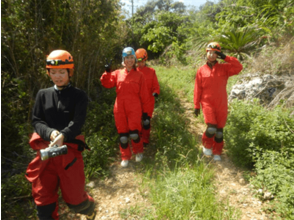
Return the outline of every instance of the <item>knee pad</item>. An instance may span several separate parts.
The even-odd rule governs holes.
[[[128,143],[128,137],[127,136],[123,136],[121,137],[120,138],[120,143],[124,144]]]
[[[223,140],[223,128],[218,128],[215,135],[215,140],[217,143],[221,143]]]
[[[68,206],[73,212],[86,215],[89,215],[93,213],[95,207],[95,203],[94,202],[89,200],[90,199],[88,199],[83,202],[77,205],[72,205],[68,203],[67,204]]]
[[[52,203],[52,204],[41,206],[37,206],[37,215],[40,220],[54,220],[54,217],[53,219],[52,215],[54,212],[56,207],[56,203]]]
[[[143,121],[143,127],[146,131],[147,130],[150,128],[150,120],[148,119],[144,120]]]
[[[119,136],[120,134],[120,139],[119,139],[121,147],[124,149],[126,149],[128,146],[128,135],[130,134],[126,133],[120,133]]]
[[[139,131],[137,130],[132,130],[134,131],[130,131],[130,137],[135,143],[139,143],[140,141]]]
[[[217,130],[217,128],[213,126],[208,125],[208,126],[205,132],[206,136],[210,138],[214,136]]]

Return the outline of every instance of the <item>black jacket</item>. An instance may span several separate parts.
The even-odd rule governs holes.
[[[88,98],[85,92],[72,86],[68,86],[68,87],[62,90],[57,90],[53,87],[48,88],[39,90],[37,94],[35,103],[33,111],[32,124],[36,132],[46,141],[50,141],[50,135],[52,131],[57,130],[62,133],[63,133],[65,137],[64,141],[69,141],[74,139],[77,135],[81,134],[81,130],[83,125],[85,121],[88,102]]]

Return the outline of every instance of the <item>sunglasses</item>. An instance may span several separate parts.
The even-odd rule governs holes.
[[[50,60],[48,61],[47,59],[46,64],[48,65],[57,66],[67,64],[72,64],[75,62],[71,61],[73,62],[69,62],[68,60],[63,61],[61,60]]]

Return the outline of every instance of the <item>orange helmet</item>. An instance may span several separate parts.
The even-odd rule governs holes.
[[[215,42],[212,42],[208,44],[206,48],[206,52],[210,50],[221,52],[221,47],[219,43]]]
[[[46,68],[48,69],[55,68],[62,68],[69,69],[69,76],[72,76],[74,67],[73,56],[68,52],[64,50],[54,50],[47,56],[46,63]],[[49,73],[47,70],[47,74],[49,75]]]
[[[148,55],[146,50],[142,48],[139,48],[136,52],[136,56],[138,61],[140,62],[141,61],[146,61],[148,59]]]

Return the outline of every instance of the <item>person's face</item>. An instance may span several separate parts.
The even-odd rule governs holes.
[[[126,66],[127,69],[131,69],[134,65],[135,63],[135,59],[134,55],[129,55],[124,58],[124,62]]]
[[[56,86],[60,87],[68,85],[70,79],[69,78],[69,74],[67,70],[68,69],[50,69],[49,72],[49,74],[53,82]]]
[[[207,60],[211,62],[215,61],[216,60],[218,55],[214,52],[216,51],[210,50],[208,50],[207,53]]]
[[[138,61],[138,67],[144,67],[146,63],[146,61]]]

